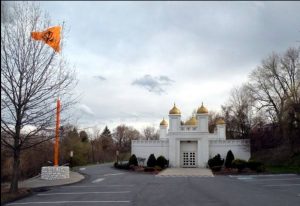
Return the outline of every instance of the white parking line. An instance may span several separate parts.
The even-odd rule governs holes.
[[[80,168],[79,170],[84,171],[82,170],[86,170],[86,168]]]
[[[6,205],[26,205],[30,204],[28,205],[37,204],[64,204],[68,203],[81,204],[82,206],[82,203],[129,203],[131,202],[126,200],[122,201],[123,200],[119,201],[61,201],[45,202],[31,202],[15,203],[11,203]]]
[[[232,178],[241,177],[270,177],[285,176],[299,176],[296,174],[263,174],[259,175],[227,175]]]
[[[99,187],[132,187],[135,185],[103,185],[93,186],[95,185],[80,186],[72,185],[74,186],[65,186],[64,188],[74,187],[78,188],[76,187],[81,188],[87,188],[92,187],[90,188]]]
[[[104,180],[104,178],[99,178],[93,181],[92,182],[92,183],[96,183],[100,182]]]
[[[104,176],[108,176],[121,175],[125,173],[109,173],[107,174],[102,175]]]
[[[237,177],[237,179],[242,180],[253,180],[253,177]]]
[[[299,185],[300,187],[300,184],[280,184],[276,185],[265,185],[263,186],[270,187],[279,187],[284,186],[282,187],[287,186],[298,186]]]
[[[44,196],[59,195],[72,195],[87,194],[112,194],[119,193],[117,194],[124,193],[130,193],[130,191],[104,191],[100,192],[78,192],[62,193],[40,193],[36,195],[39,196]]]
[[[246,180],[257,181],[276,181],[291,180],[300,180],[300,178],[293,178],[281,179],[277,179],[271,178],[273,179],[248,179]]]

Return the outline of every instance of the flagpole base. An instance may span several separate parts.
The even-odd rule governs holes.
[[[46,180],[51,180],[66,179],[70,178],[70,170],[68,166],[43,166],[41,170],[41,179]]]

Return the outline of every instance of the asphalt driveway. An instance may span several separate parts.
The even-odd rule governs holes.
[[[164,205],[177,206],[238,206],[296,206],[300,205],[300,175],[294,175],[253,176],[217,176],[213,177],[205,176],[201,177],[185,176],[158,176],[113,169],[111,164],[98,165],[83,167],[79,171],[88,175],[86,179],[76,184],[56,187],[44,192],[38,192],[31,196],[6,205],[27,205],[40,206],[63,205],[68,206],[75,205],[125,206],[129,205],[144,206]]]

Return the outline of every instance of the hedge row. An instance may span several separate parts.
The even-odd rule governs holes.
[[[238,159],[234,159],[234,156],[231,150],[229,150],[226,157],[225,163],[225,167],[228,168],[234,168],[238,169],[238,172],[241,172],[243,169],[248,168],[254,171],[259,172],[263,172],[265,169],[264,165],[260,162],[253,160],[245,161],[247,160]],[[224,163],[224,159],[221,159],[221,158],[220,154],[218,154],[212,158],[208,160],[208,166],[214,171],[220,171],[222,168]]]
[[[168,167],[168,161],[164,156],[160,156],[156,159],[154,155],[155,154],[151,154],[148,159],[147,163],[147,167],[145,167],[144,171],[149,171],[160,170],[164,168]],[[133,154],[129,159],[128,163],[122,164],[116,162],[114,163],[114,167],[120,169],[127,169],[127,170],[131,168],[131,167],[138,166],[138,164],[137,157]]]

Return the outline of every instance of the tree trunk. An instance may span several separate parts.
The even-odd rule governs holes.
[[[18,184],[19,174],[20,158],[20,150],[18,147],[14,152],[14,161],[13,165],[12,178],[11,182],[10,191],[11,193],[15,193],[18,192]]]

